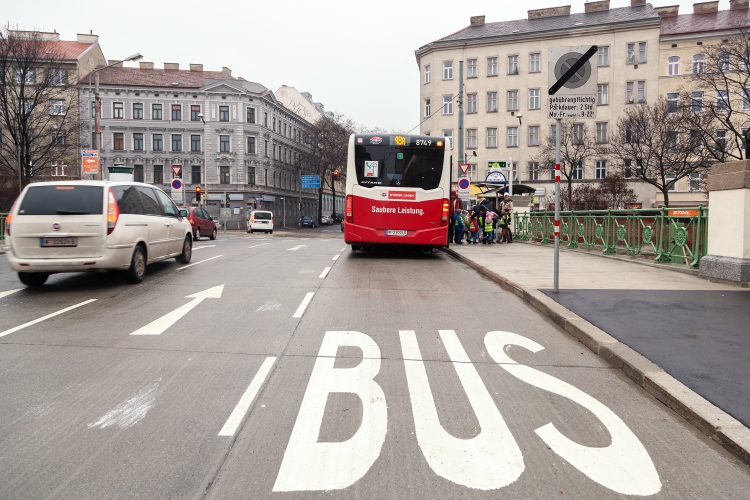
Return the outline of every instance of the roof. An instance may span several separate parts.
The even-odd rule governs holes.
[[[237,80],[221,71],[198,71],[134,68],[114,66],[109,68],[99,71],[99,80],[101,85],[110,85],[177,88],[193,88],[198,89],[203,87],[211,80]],[[80,82],[87,81],[87,74]]]
[[[60,57],[64,59],[75,60],[79,59],[82,55],[94,45],[93,43],[82,43],[74,41],[42,41],[43,46],[48,45],[52,48],[50,50],[56,51]]]
[[[661,26],[661,36],[670,36],[718,31],[724,31],[750,27],[750,9],[744,9],[742,10],[726,10],[713,13],[695,14],[688,14],[662,18]]]
[[[488,23],[478,26],[469,26],[434,42],[438,43],[452,41],[467,40],[520,35],[557,31],[581,27],[604,26],[644,20],[660,20],[660,16],[649,3],[643,6],[618,8],[597,12],[583,13],[535,19],[526,19]]]

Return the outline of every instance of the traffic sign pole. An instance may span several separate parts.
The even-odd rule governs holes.
[[[555,172],[555,208],[554,231],[554,267],[553,292],[559,292],[559,261],[560,239],[560,161],[561,139],[561,119],[556,119],[556,149]]]

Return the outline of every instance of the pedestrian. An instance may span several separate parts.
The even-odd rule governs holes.
[[[457,210],[454,214],[453,220],[454,232],[455,237],[454,242],[457,244],[462,244],[464,224],[460,211],[461,210]]]
[[[490,212],[488,211],[485,218],[484,225],[484,237],[483,244],[492,244],[496,243],[493,241],[494,219],[493,221],[494,212]]]
[[[504,240],[508,243],[512,243],[513,241],[511,226],[513,216],[514,208],[512,199],[510,197],[509,193],[506,193],[503,200],[502,209],[502,215],[507,215],[506,224],[505,230],[503,232],[503,236]]]
[[[470,217],[469,220],[469,237],[467,241],[474,244],[478,244],[479,229],[477,219],[476,217]]]
[[[470,236],[469,233],[469,220],[468,210],[462,210],[461,213],[462,220],[464,224],[463,230],[463,234],[466,241],[468,241]]]

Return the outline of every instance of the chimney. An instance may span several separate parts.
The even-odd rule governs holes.
[[[631,7],[645,6],[646,4],[646,0],[631,0]]]
[[[610,0],[601,0],[597,1],[587,2],[584,7],[585,9],[585,13],[608,11],[610,8]]]
[[[191,73],[193,71],[197,71],[202,72],[203,70],[203,65],[201,64],[191,64],[189,65]]]
[[[77,42],[80,43],[88,43],[92,44],[98,42],[98,35],[93,35],[93,33],[89,34],[77,34]]]
[[[719,0],[703,2],[693,4],[693,14],[703,14],[714,13],[718,12],[718,8]]]
[[[227,67],[222,67],[222,71],[225,75],[230,76],[231,76],[231,69],[230,69]]]
[[[123,67],[123,61],[119,60],[108,60],[107,63],[112,66],[115,67]]]
[[[485,24],[485,16],[483,15],[481,16],[474,16],[470,17],[470,25],[473,26],[481,26]]]
[[[140,69],[154,69],[154,63],[152,62],[139,62],[139,65]]]
[[[674,17],[679,15],[679,5],[675,5],[673,6],[655,7],[655,9],[659,15],[663,18],[668,17]]]
[[[730,0],[730,10],[741,10],[748,9],[749,7],[750,1],[748,0]]]
[[[179,70],[179,63],[169,63],[165,62],[164,65],[164,70]]]
[[[536,19],[553,17],[566,16],[570,15],[571,6],[570,5],[566,6],[556,7],[537,9],[533,10],[528,10],[528,20]]]

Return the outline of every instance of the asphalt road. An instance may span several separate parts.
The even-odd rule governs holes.
[[[55,275],[42,289],[2,293],[22,287],[0,255],[0,498],[514,498],[620,498],[630,494],[660,498],[749,498],[750,469],[520,301],[445,254],[352,253],[332,231],[331,239],[233,235],[196,243],[192,266],[183,269],[174,260],[151,266],[146,281],[133,287],[116,274]]]

